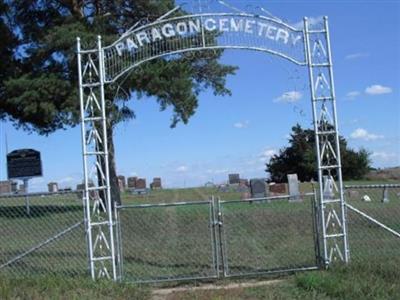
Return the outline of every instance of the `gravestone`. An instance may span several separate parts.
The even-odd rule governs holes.
[[[250,182],[250,186],[251,198],[265,198],[266,196],[266,180],[264,179],[251,179]]]
[[[162,189],[162,182],[161,178],[156,177],[155,179],[154,177],[152,184],[151,182],[150,188],[153,190]]]
[[[136,184],[135,189],[139,190],[143,190],[147,188],[146,179],[142,178],[140,178],[136,180]]]
[[[48,185],[48,192],[51,193],[57,193],[59,191],[58,184],[55,182],[50,182]]]
[[[118,181],[120,185],[120,189],[122,187],[123,190],[127,189],[126,188],[126,180],[125,176],[120,175],[119,177],[118,175]]]
[[[324,188],[323,193],[324,191],[324,197],[326,200],[330,200],[334,199],[334,182],[332,177],[330,176],[324,176],[323,179],[324,184]]]
[[[349,190],[348,192],[348,196],[350,200],[359,199],[360,195],[359,191],[355,190]]]
[[[11,184],[11,192],[13,193],[17,193],[18,191],[18,183],[14,181],[12,181]]]
[[[368,195],[364,195],[362,198],[362,201],[365,202],[371,202],[372,201],[370,197]]]
[[[290,201],[301,201],[300,193],[299,188],[299,183],[297,174],[288,174],[287,176],[288,180],[289,192],[290,197]]]
[[[240,186],[249,187],[249,181],[246,179],[240,179],[240,184],[239,182]]]
[[[126,187],[124,182],[122,178],[121,180],[121,176],[119,176],[117,177],[119,190],[120,192],[124,192]]]
[[[76,187],[77,194],[79,199],[82,199],[84,195],[85,188],[85,184],[83,183],[79,184]],[[94,199],[98,199],[99,197],[99,196],[98,192],[94,191],[90,191],[89,194],[89,195],[92,200]],[[95,187],[95,186],[94,182],[90,180],[88,183],[88,187],[91,188]],[[59,191],[61,192],[67,190],[65,189],[60,189]]]
[[[129,189],[135,189],[136,187],[137,177],[129,177],[127,182],[128,188]]]
[[[12,186],[11,181],[7,180],[9,181],[0,181],[0,195],[2,195],[11,194],[12,192]]]
[[[382,203],[388,203],[390,202],[389,197],[388,188],[385,187],[383,191]]]
[[[287,184],[282,183],[278,184],[276,183],[272,183],[270,184],[269,185],[269,191],[271,194],[280,195],[286,195],[287,193]]]
[[[240,175],[238,174],[229,174],[229,184],[231,185],[240,184]]]

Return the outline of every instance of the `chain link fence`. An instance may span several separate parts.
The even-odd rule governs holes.
[[[347,213],[349,242],[351,258],[351,262],[370,263],[378,263],[391,261],[395,264],[400,264],[400,185],[363,185],[359,186],[346,186]]]
[[[81,193],[66,192],[68,193],[47,193],[4,196],[0,196],[0,273],[15,276],[58,275],[76,276],[87,275],[87,259],[85,233],[83,218],[83,211]]]
[[[120,259],[120,277],[124,280],[136,282],[143,282],[213,278],[217,276],[217,272],[214,259],[215,246],[213,241],[212,222],[212,202],[194,202],[129,206],[121,206],[118,210],[119,218],[119,238],[121,242],[119,250]]]
[[[294,201],[288,196],[230,201],[221,201],[217,199],[200,202],[187,202],[149,205],[127,205],[118,207],[118,237],[121,242],[119,251],[120,279],[136,282],[152,282],[214,278],[264,274],[313,269],[317,268],[316,234],[313,214],[315,202],[315,194],[307,194]]]
[[[292,201],[289,196],[227,201],[212,199],[208,201],[142,205],[122,205],[116,211],[118,217],[116,227],[119,278],[124,281],[139,282],[152,282],[214,278],[276,273],[317,268],[319,255],[318,238],[315,214],[316,202],[314,194],[306,194],[296,201]],[[57,275],[62,276],[87,276],[88,265],[81,193],[70,192],[4,196],[0,196],[0,273],[15,276]],[[400,264],[400,185],[346,186],[348,229],[351,261],[364,263],[390,261]]]
[[[315,269],[318,263],[317,259],[318,255],[315,245],[317,236],[315,224],[314,212],[315,198],[314,194],[306,194],[294,201],[288,196],[276,197],[256,200],[220,201],[220,212],[222,224],[222,244],[224,273],[226,277],[290,271]]]

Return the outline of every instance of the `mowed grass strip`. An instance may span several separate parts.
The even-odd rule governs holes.
[[[188,290],[168,294],[157,298],[153,297],[151,291],[154,287],[141,285],[119,284],[104,281],[94,282],[87,278],[78,278],[72,279],[57,277],[40,277],[19,279],[10,277],[0,276],[0,299],[30,299],[34,300],[45,299],[95,299],[100,300],[105,299],[178,300],[222,300],[227,299],[231,300],[292,299],[336,299],[361,300],[378,299],[385,300],[400,299],[400,270],[396,264],[387,261],[383,262],[364,264],[354,263],[347,266],[336,266],[327,271],[316,271],[296,274],[263,286],[233,288],[231,289],[220,289],[221,284],[226,285],[239,282],[226,281],[217,284],[219,289],[197,290],[191,291],[189,286]],[[243,279],[240,283],[246,283]]]
[[[119,284],[108,281],[99,281],[95,282],[87,277],[72,278],[56,276],[40,276],[23,278],[19,278],[0,276],[0,299],[5,300],[17,299],[26,300],[58,299],[63,300],[90,300],[94,299],[98,300],[113,299],[117,300],[128,299],[150,299],[150,293],[148,288],[142,286],[140,287],[130,284]]]
[[[167,295],[164,300],[220,300],[224,299],[235,300],[242,300],[277,299],[281,300],[292,299],[314,299],[323,300],[328,299],[361,300],[377,299],[384,300],[400,299],[400,286],[399,282],[400,274],[400,270],[397,265],[392,264],[389,262],[381,262],[377,263],[361,264],[356,263],[346,266],[337,266],[327,271],[317,271],[302,273],[289,277],[284,280],[262,286],[227,289],[215,289],[178,292]]]

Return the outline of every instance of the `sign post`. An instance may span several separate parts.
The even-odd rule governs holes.
[[[24,178],[23,181],[24,191],[25,197],[24,195],[25,201],[26,211],[28,216],[30,216],[30,206],[28,194],[28,184],[29,178]]]

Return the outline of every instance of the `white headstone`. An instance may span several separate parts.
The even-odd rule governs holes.
[[[363,201],[366,202],[371,202],[371,198],[367,195],[364,195],[362,198]]]
[[[330,176],[324,176],[324,198],[327,199],[333,199],[334,197],[334,182],[332,177]]]
[[[299,188],[298,174],[289,174],[287,175],[288,179],[289,190],[290,200],[293,201],[301,201],[300,193]]]
[[[383,191],[383,195],[382,202],[384,203],[388,203],[390,202],[389,197],[388,189],[386,188],[385,187]]]

